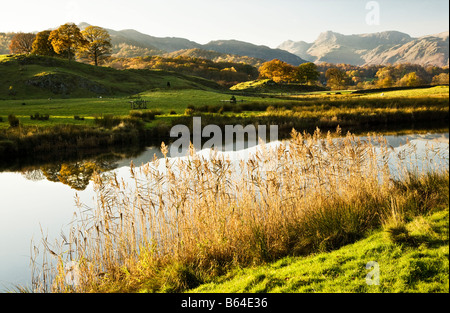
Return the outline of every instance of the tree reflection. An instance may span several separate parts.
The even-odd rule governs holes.
[[[95,172],[101,175],[102,179],[106,179],[113,176],[112,170],[120,166],[128,166],[132,157],[133,160],[141,158],[143,162],[147,162],[148,157],[141,157],[142,151],[132,150],[125,153],[112,152],[89,158],[70,161],[55,162],[44,165],[38,165],[22,167],[20,171],[25,178],[32,181],[37,181],[46,179],[53,182],[62,183],[71,187],[79,191],[85,190],[89,184],[92,177]],[[151,155],[155,154],[154,149],[150,149]]]
[[[105,177],[109,171],[117,167],[113,160],[85,160],[87,161],[82,161],[41,166],[40,169],[34,169],[23,172],[24,177],[33,181],[45,178],[50,181],[55,182],[60,182],[67,185],[76,190],[80,191],[85,190],[87,186],[88,186],[94,172],[100,173]]]
[[[76,162],[74,163],[65,163],[56,165],[42,166],[41,169],[45,177],[50,181],[57,182],[61,182],[68,185],[72,188],[80,191],[85,189],[89,183],[91,177],[96,167],[94,162]]]

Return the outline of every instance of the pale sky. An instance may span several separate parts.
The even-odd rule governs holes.
[[[286,40],[313,42],[320,33],[329,30],[345,34],[356,34],[395,30],[407,33],[415,37],[443,32],[449,30],[449,0],[380,0],[376,1],[360,0],[239,0],[73,0],[2,0],[0,7],[0,32],[24,32],[39,31],[56,27],[67,22],[79,23],[83,22],[116,30],[135,29],[143,33],[159,37],[181,37],[204,44],[212,40],[233,39],[245,41],[274,48]],[[367,16],[375,13],[373,5],[366,8],[369,2],[374,3],[379,7],[378,22],[368,23]]]

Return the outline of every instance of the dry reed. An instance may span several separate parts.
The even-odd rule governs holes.
[[[384,138],[373,136],[363,140],[350,135],[337,139],[340,133],[323,135],[317,130],[314,135],[302,134],[293,131],[291,140],[277,145],[265,145],[247,160],[236,161],[214,152],[207,159],[191,150],[187,157],[174,160],[167,157],[153,161],[138,168],[131,165],[132,184],[116,176],[107,179],[95,174],[94,182],[97,202],[94,208],[81,207],[80,213],[68,236],[50,248],[58,261],[50,273],[45,274],[44,279],[35,279],[34,290],[48,292],[82,292],[134,290],[145,285],[148,291],[178,291],[197,285],[205,276],[219,274],[232,265],[247,265],[269,261],[288,255],[304,255],[317,251],[327,251],[354,241],[389,218],[393,211],[397,214],[401,202],[389,163],[392,153]],[[174,268],[184,275],[176,284],[170,279]],[[167,148],[162,144],[163,153],[167,154]],[[76,274],[77,282],[69,278]]]

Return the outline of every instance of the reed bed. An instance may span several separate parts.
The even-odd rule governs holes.
[[[287,255],[305,255],[316,252],[332,250],[361,238],[371,230],[399,216],[406,218],[408,208],[430,210],[441,202],[440,197],[432,196],[448,187],[448,157],[443,159],[444,169],[434,161],[426,169],[428,174],[400,166],[395,168],[398,177],[392,178],[392,150],[383,137],[370,136],[362,140],[350,134],[338,139],[341,133],[323,135],[318,129],[313,135],[301,134],[293,131],[291,141],[264,145],[247,159],[238,161],[214,151],[208,157],[193,150],[184,158],[174,159],[167,158],[167,148],[163,143],[162,148],[165,158],[153,161],[138,168],[131,164],[131,180],[110,176],[93,175],[97,204],[92,208],[79,204],[80,210],[68,234],[52,245],[44,237],[43,270],[34,272],[33,291],[45,292],[163,291],[176,292],[191,288],[235,266],[247,266],[272,261]],[[415,153],[412,149],[403,151],[399,158],[407,161],[407,153]],[[33,261],[36,266],[39,249],[35,248]],[[440,184],[434,184],[430,175],[437,175]],[[426,198],[419,190],[431,195]],[[52,267],[51,258],[58,260]],[[429,189],[430,184],[438,187]]]

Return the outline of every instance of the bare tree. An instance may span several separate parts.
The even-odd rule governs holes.
[[[35,39],[36,35],[31,33],[16,33],[11,40],[11,44],[9,45],[10,53],[15,54],[28,54],[32,52],[32,46]]]

